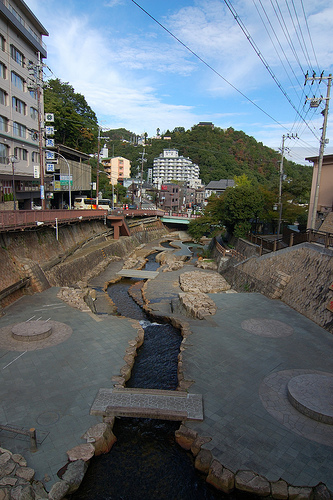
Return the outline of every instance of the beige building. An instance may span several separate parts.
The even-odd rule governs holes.
[[[125,158],[121,157],[113,157],[111,158],[102,158],[102,164],[107,175],[110,181],[110,184],[116,185],[118,183],[123,185],[124,179],[130,178],[131,164],[129,160]]]
[[[333,155],[325,155],[323,158],[323,162],[319,182],[318,184],[318,165],[319,157],[314,157],[306,158],[307,161],[313,162],[313,173],[309,209],[308,222],[307,227],[309,228],[318,229],[322,221],[329,212],[332,212],[333,206]],[[316,187],[319,183],[318,200],[317,203],[315,202],[316,194]],[[313,225],[313,218],[315,219],[315,223]]]
[[[0,195],[1,201],[16,198],[18,207],[29,209],[34,202],[40,203],[40,123],[43,116],[43,105],[41,81],[42,60],[48,55],[42,37],[49,34],[23,0],[1,0],[0,5]]]

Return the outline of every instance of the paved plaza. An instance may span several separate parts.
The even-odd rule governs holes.
[[[322,481],[333,491],[333,427],[303,414],[294,407],[288,398],[288,385],[292,379],[306,375],[325,376],[329,381],[333,371],[333,338],[329,333],[279,301],[273,301],[259,294],[218,293],[209,295],[217,307],[217,314],[201,321],[183,317],[174,307],[179,290],[179,274],[194,269],[191,263],[178,271],[161,273],[147,284],[145,293],[156,315],[175,315],[187,322],[192,334],[188,336],[184,345],[183,360],[185,378],[193,381],[188,393],[203,395],[204,422],[187,422],[202,436],[209,436],[213,439],[205,445],[221,463],[232,470],[249,469],[263,475],[271,481],[281,478],[296,486],[313,486]],[[137,334],[135,321],[104,314],[96,315],[74,309],[57,298],[57,287],[42,293],[24,297],[5,310],[5,314],[0,320],[0,370],[1,394],[0,423],[27,429],[35,427],[37,432],[38,450],[34,454],[29,451],[29,438],[0,430],[0,446],[24,455],[35,470],[37,479],[44,480],[47,490],[57,480],[56,473],[67,461],[66,450],[84,442],[81,437],[90,426],[102,420],[89,412],[100,388],[113,388],[112,377],[119,375],[126,349]],[[29,321],[52,322],[52,335],[42,339],[25,342],[11,337],[12,325]],[[94,282],[98,286],[112,275],[110,268]],[[295,389],[290,383],[289,390],[295,395]]]

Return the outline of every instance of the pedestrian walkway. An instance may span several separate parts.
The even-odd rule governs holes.
[[[314,406],[322,414],[332,414],[332,399],[324,398],[327,385],[332,388],[333,366],[333,338],[331,334],[278,300],[271,300],[258,293],[224,293],[208,294],[217,306],[217,313],[202,320],[194,320],[188,317],[184,318],[176,305],[176,296],[180,290],[179,275],[192,269],[192,265],[186,265],[180,270],[161,274],[147,285],[145,292],[146,298],[151,301],[150,308],[157,317],[167,315],[183,320],[191,333],[183,344],[182,359],[185,380],[193,381],[189,388],[191,394],[202,394],[204,407],[204,422],[185,422],[187,426],[197,431],[200,436],[208,436],[213,439],[204,445],[220,463],[234,472],[241,470],[251,470],[266,477],[270,482],[282,478],[294,486],[314,486],[323,481],[333,491],[333,426],[309,417],[303,409],[301,413],[288,398],[288,387],[298,387],[306,374],[316,384],[317,399],[308,392],[298,397],[303,406]],[[166,300],[167,296],[173,296],[173,306]]]
[[[5,430],[0,430],[0,446],[21,454],[27,459],[29,466],[36,470],[36,479],[45,480],[47,491],[57,479],[57,471],[67,463],[66,451],[77,445],[85,442],[81,437],[89,427],[101,421],[101,418],[90,414],[91,405],[101,387],[113,387],[112,376],[119,376],[120,370],[125,364],[123,357],[130,342],[137,336],[136,321],[111,316],[98,316],[76,310],[57,298],[58,288],[52,288],[42,293],[23,297],[5,310],[5,315],[0,318],[0,424],[23,429],[36,428],[38,450],[31,454],[29,437],[11,433]],[[11,337],[12,325],[23,323],[29,320],[52,326],[52,334],[45,339],[26,342]]]

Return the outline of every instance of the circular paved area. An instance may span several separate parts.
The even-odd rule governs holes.
[[[290,430],[313,441],[333,447],[333,426],[313,419],[307,416],[295,409],[288,399],[288,385],[293,378],[308,375],[319,377],[332,377],[333,374],[311,370],[288,370],[272,373],[263,380],[259,390],[259,394],[262,402],[267,411],[283,425]]]
[[[32,325],[31,330],[28,326],[29,322],[6,326],[7,327],[0,328],[0,348],[12,351],[30,351],[42,349],[56,345],[65,341],[72,335],[72,328],[65,324],[56,321],[38,322],[34,321],[33,323],[40,323],[40,327],[36,329],[36,325]],[[51,330],[50,334],[45,338],[38,337],[38,333],[45,332]],[[30,335],[30,338],[27,337],[32,333],[37,331],[37,340],[34,339],[34,335]],[[25,332],[26,339],[22,338],[22,331]],[[21,333],[21,336],[14,333],[16,332]],[[26,328],[23,328],[22,325],[26,325]]]
[[[288,383],[288,398],[292,405],[299,411],[305,415],[317,421],[332,425],[333,423],[333,375],[309,374],[305,374],[292,378]]]
[[[294,329],[282,321],[268,319],[258,318],[252,318],[242,322],[241,327],[246,331],[253,334],[263,337],[268,337],[272,338],[285,337],[292,335]]]
[[[52,331],[52,327],[49,322],[31,321],[27,322],[19,323],[13,326],[12,331],[12,337],[16,340],[24,342],[39,341],[47,338],[51,335]]]

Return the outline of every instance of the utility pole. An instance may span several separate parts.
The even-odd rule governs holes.
[[[141,183],[140,192],[140,200],[139,205],[140,203],[140,209],[142,209],[142,197],[143,179],[143,163],[147,161],[145,158],[146,154],[145,152],[145,148],[143,148],[143,152],[141,154],[141,158],[138,160],[141,160],[141,174],[140,185]]]
[[[44,143],[43,132],[44,126],[43,118],[42,93],[43,71],[43,65],[41,61],[41,55],[38,51],[38,61],[37,65],[33,65],[29,66],[29,76],[32,81],[28,83],[28,89],[36,92],[37,97],[38,117],[38,129],[39,145],[40,167],[40,192],[42,205],[42,209],[45,209],[45,197],[44,174],[44,160],[43,147]]]
[[[100,141],[101,137],[100,135],[101,131],[101,127],[99,125],[98,127],[98,154],[97,163],[96,182],[96,207],[98,210],[98,205],[99,197],[98,192],[99,194],[99,177],[100,159]]]
[[[308,99],[310,102],[310,107],[318,107],[322,100],[325,100],[325,107],[321,114],[324,116],[319,152],[318,167],[314,200],[312,214],[311,225],[310,229],[315,229],[316,220],[317,214],[317,208],[319,195],[320,183],[323,160],[324,152],[326,141],[326,134],[328,114],[329,108],[330,92],[332,81],[332,73],[327,77],[323,77],[323,73],[317,78],[314,72],[312,77],[306,76],[305,84],[309,80],[313,84],[317,79],[320,84],[322,80],[327,80],[327,91],[326,98],[306,98],[306,102]]]

